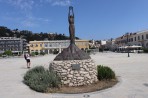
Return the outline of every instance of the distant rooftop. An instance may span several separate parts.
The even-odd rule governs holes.
[[[137,34],[142,33],[148,32],[148,30],[142,30],[141,31],[133,32],[135,33],[139,33]]]
[[[0,37],[0,40],[20,40],[22,38],[10,37]]]

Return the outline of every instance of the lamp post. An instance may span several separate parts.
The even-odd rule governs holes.
[[[128,57],[130,57],[129,52],[129,45],[128,48]]]
[[[127,33],[127,44],[128,48],[127,46],[128,51],[127,49],[128,55],[128,57],[130,57],[129,52],[129,46],[128,41],[129,33]]]

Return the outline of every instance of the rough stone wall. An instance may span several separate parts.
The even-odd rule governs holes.
[[[88,85],[97,81],[97,69],[93,60],[92,59],[89,59],[85,60],[71,60],[59,61],[55,61],[51,62],[50,67],[52,69],[57,72],[57,73],[61,78],[61,82],[62,80],[63,85],[71,86],[75,86]],[[80,65],[80,69],[76,70],[75,71],[72,67],[72,64],[78,64]]]

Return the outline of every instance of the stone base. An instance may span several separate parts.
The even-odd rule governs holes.
[[[88,85],[90,84],[98,81],[97,78],[97,68],[93,60],[92,59],[88,59],[86,60],[71,60],[59,61],[55,61],[51,62],[50,67],[52,69],[60,76],[62,84],[64,85],[71,86],[77,86]],[[77,69],[73,69],[73,66],[71,65],[75,64],[79,65],[79,68]]]

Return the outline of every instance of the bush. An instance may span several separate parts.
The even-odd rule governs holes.
[[[55,49],[54,48],[53,54],[58,54],[60,52],[58,51]]]
[[[31,56],[35,56],[35,52],[33,52],[32,51]]]
[[[37,67],[36,67],[28,71],[27,72],[24,77],[24,83],[26,84],[32,89],[39,92],[47,92],[49,88],[59,88],[60,84],[61,84],[60,79],[53,71],[45,70],[44,67],[40,66],[39,66]]]
[[[2,54],[0,54],[0,57],[2,57]]]
[[[36,52],[35,51],[35,55],[38,55],[40,53]]]
[[[148,48],[143,48],[143,52],[146,53],[148,53]]]
[[[84,51],[89,54],[90,54],[91,50],[87,49]]]
[[[2,54],[10,56],[12,55],[12,51],[8,50],[7,50]]]
[[[11,56],[12,55],[12,51],[8,50],[3,53],[5,55]]]
[[[40,55],[45,55],[45,52],[40,52]]]
[[[98,65],[97,68],[97,73],[98,71],[97,76],[99,80],[106,80],[115,79],[115,74],[113,70],[112,72],[112,69],[106,66],[104,66]]]

